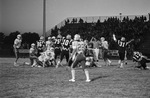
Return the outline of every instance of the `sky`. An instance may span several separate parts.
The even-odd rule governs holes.
[[[118,16],[120,12],[123,15],[144,15],[150,13],[150,0],[46,0],[46,31],[50,30],[52,28],[56,25],[58,24],[65,19],[69,17],[80,17],[99,16]],[[29,32],[36,32],[42,35],[43,27],[43,0],[0,0],[0,32],[2,32],[6,34],[7,35],[12,32],[19,31],[22,33]]]

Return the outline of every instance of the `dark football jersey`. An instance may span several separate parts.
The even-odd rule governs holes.
[[[69,49],[71,44],[71,40],[67,39],[64,39],[62,43],[62,49],[64,50],[68,50]]]
[[[138,52],[134,52],[133,59],[133,60],[138,61],[140,61],[142,57],[142,55]]]
[[[62,39],[58,38],[56,38],[55,41],[55,48],[57,48],[61,47]]]
[[[127,44],[126,41],[117,40],[119,41],[117,41],[118,43],[118,47],[120,52],[125,52]]]
[[[43,41],[38,41],[37,43],[37,47],[40,51],[45,45],[45,42]]]

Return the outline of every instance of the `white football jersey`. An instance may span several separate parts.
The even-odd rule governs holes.
[[[86,44],[82,41],[80,41],[79,43],[78,41],[77,51],[80,52],[84,52],[86,48]]]
[[[109,46],[107,41],[103,41],[102,44],[102,46],[104,49],[108,49]]]
[[[16,48],[20,48],[22,40],[20,39],[15,39],[14,44],[14,45]]]
[[[46,46],[47,50],[50,50],[52,46],[52,42],[50,41],[46,41]]]
[[[77,49],[78,45],[78,41],[74,41],[73,40],[72,45],[73,50],[76,49]]]

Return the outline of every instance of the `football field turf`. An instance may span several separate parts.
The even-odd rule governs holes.
[[[123,69],[119,68],[118,69],[117,60],[112,60],[112,65],[110,66],[104,66],[104,62],[101,60],[98,64],[102,65],[102,67],[94,67],[89,69],[91,81],[90,83],[85,82],[85,76],[83,71],[79,69],[76,72],[76,82],[71,82],[67,81],[71,78],[70,70],[65,66],[61,66],[57,68],[53,67],[40,68],[36,67],[31,67],[28,65],[23,65],[23,62],[28,61],[26,62],[30,61],[26,58],[22,58],[18,61],[20,65],[21,66],[13,66],[13,62],[16,58],[0,58],[0,98],[150,98],[150,70],[141,70],[134,68],[135,64],[131,61],[128,61],[128,62],[127,66],[126,64]],[[147,65],[150,66],[150,64]]]

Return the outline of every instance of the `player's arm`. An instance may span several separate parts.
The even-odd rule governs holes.
[[[93,36],[90,41],[91,43],[94,39],[94,38]]]
[[[95,42],[96,40],[95,36],[94,38],[93,38]]]
[[[46,41],[46,48],[48,45],[48,41]]]
[[[147,59],[148,59],[148,57],[144,55],[140,52],[141,57]]]
[[[113,34],[113,39],[116,43],[117,41],[115,34]]]
[[[135,40],[133,39],[132,39],[126,43],[127,45],[133,41]]]
[[[107,49],[109,49],[109,46],[108,41],[105,41],[106,45],[104,48]]]
[[[39,47],[39,43],[40,42],[36,41],[37,47]]]

